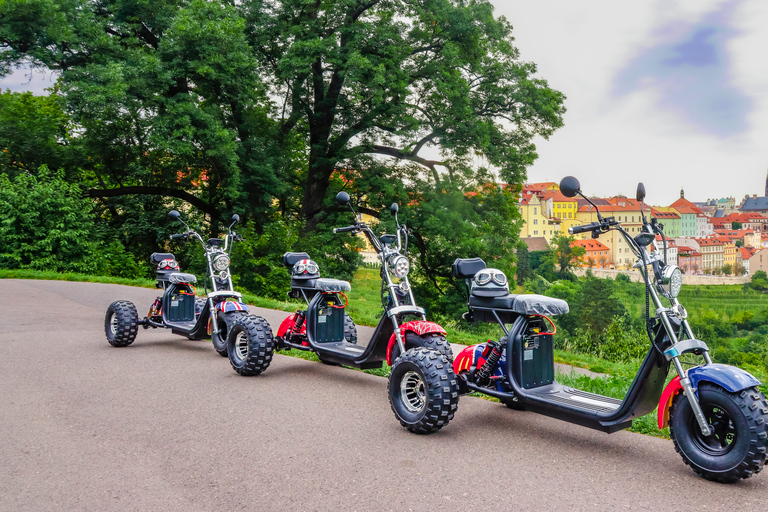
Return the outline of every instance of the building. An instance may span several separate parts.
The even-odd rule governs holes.
[[[721,222],[726,225],[726,229],[732,229],[733,222],[737,222],[741,224],[743,229],[751,229],[758,233],[768,232],[768,217],[754,212],[745,213],[733,213],[720,219]]]
[[[651,207],[651,217],[657,219],[657,221],[663,225],[663,232],[668,237],[681,237],[681,217],[675,210],[664,211]]]
[[[715,235],[721,238],[727,238],[734,242],[740,241],[742,246],[760,247],[762,243],[760,233],[756,233],[751,229],[742,229],[738,230],[726,229],[715,229]]]
[[[572,248],[577,246],[585,248],[585,255],[581,258],[580,266],[585,267],[590,267],[607,268],[610,263],[610,252],[608,246],[595,239],[588,239],[584,240],[576,240],[570,243]]]
[[[549,190],[542,193],[541,197],[541,201],[543,205],[547,216],[551,218],[556,218],[561,220],[572,219],[576,219],[576,213],[578,209],[578,203],[576,199],[567,197],[557,190]]]
[[[669,265],[678,265],[678,248],[675,240],[667,237],[666,240],[666,263]],[[656,235],[654,245],[663,257],[664,251],[664,242],[660,235]]]
[[[768,272],[768,249],[763,248],[757,251],[750,257],[748,261],[749,273],[753,274],[759,270],[762,270]]]
[[[639,234],[642,228],[642,214],[638,202],[624,198],[615,198],[617,204],[601,205],[599,209],[603,217],[615,217],[617,221],[621,222],[623,228],[632,236]],[[600,236],[600,241],[609,248],[610,263],[619,269],[630,269],[637,259],[630,249],[623,236],[617,230],[612,230]],[[594,207],[590,205],[580,207],[577,213],[577,225],[582,225],[597,221],[597,213]],[[583,239],[591,238],[590,233],[584,233],[579,236]],[[650,206],[645,206],[645,215],[650,215],[651,211]],[[613,198],[608,201],[614,202]]]
[[[524,222],[522,226],[520,236],[521,238],[536,237],[544,237],[549,242],[559,231],[559,225],[552,223],[546,214],[544,207],[540,199],[536,194],[523,195],[518,205],[520,211]]]
[[[699,244],[702,261],[702,270],[706,273],[723,267],[724,263],[724,250],[725,242],[716,237],[709,237],[696,239],[697,243]]]
[[[701,213],[697,213],[697,232],[696,237],[705,237],[710,236],[714,234],[714,228],[711,217],[707,216],[703,211]]]
[[[768,197],[759,197],[756,195],[751,196],[753,197],[746,196],[739,208],[740,212],[745,213],[756,213],[764,215],[768,215]]]
[[[702,270],[701,253],[689,247],[678,247],[678,266],[687,274],[695,275],[700,274]]]

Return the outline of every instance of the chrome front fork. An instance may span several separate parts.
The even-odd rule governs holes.
[[[208,302],[209,310],[211,317],[211,330],[212,335],[219,336],[219,331],[217,319],[217,312],[214,306],[212,298],[208,298]]]

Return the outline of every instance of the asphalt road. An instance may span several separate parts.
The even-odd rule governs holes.
[[[240,378],[207,342],[186,340],[163,330],[141,330],[133,346],[113,349],[104,338],[104,313],[109,303],[120,298],[134,301],[142,314],[156,294],[154,290],[113,285],[43,281],[1,280],[0,293],[0,511],[117,510],[527,510],[765,510],[768,493],[768,472],[733,485],[715,484],[696,477],[675,452],[671,442],[627,432],[609,435],[476,398],[462,397],[455,420],[434,436],[415,436],[400,426],[389,408],[385,378],[278,355],[263,376]],[[276,327],[285,313],[255,309]]]

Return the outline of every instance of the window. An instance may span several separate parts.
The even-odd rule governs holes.
[[[534,235],[537,235],[538,233],[539,232],[535,230],[534,233]]]
[[[534,219],[534,225],[537,225],[538,223],[538,219]]]
[[[537,209],[538,208],[534,207],[534,215],[537,215]]]

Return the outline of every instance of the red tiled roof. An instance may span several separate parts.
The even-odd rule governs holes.
[[[575,246],[579,246],[584,247],[586,251],[596,251],[600,250],[603,251],[607,251],[609,248],[598,240],[594,239],[587,239],[585,240],[577,240],[570,242],[571,247]]]
[[[553,199],[556,202],[576,202],[575,198],[570,198],[565,196],[559,191],[546,191],[541,194],[542,199],[545,200]]]
[[[680,214],[673,212],[669,212],[657,210],[658,209],[651,207],[651,214],[658,219],[671,219],[680,218]]]
[[[697,207],[694,203],[684,198],[680,198],[673,203],[669,205],[679,211],[678,207],[680,207],[694,210],[693,214],[694,213],[700,213],[701,209]]]

